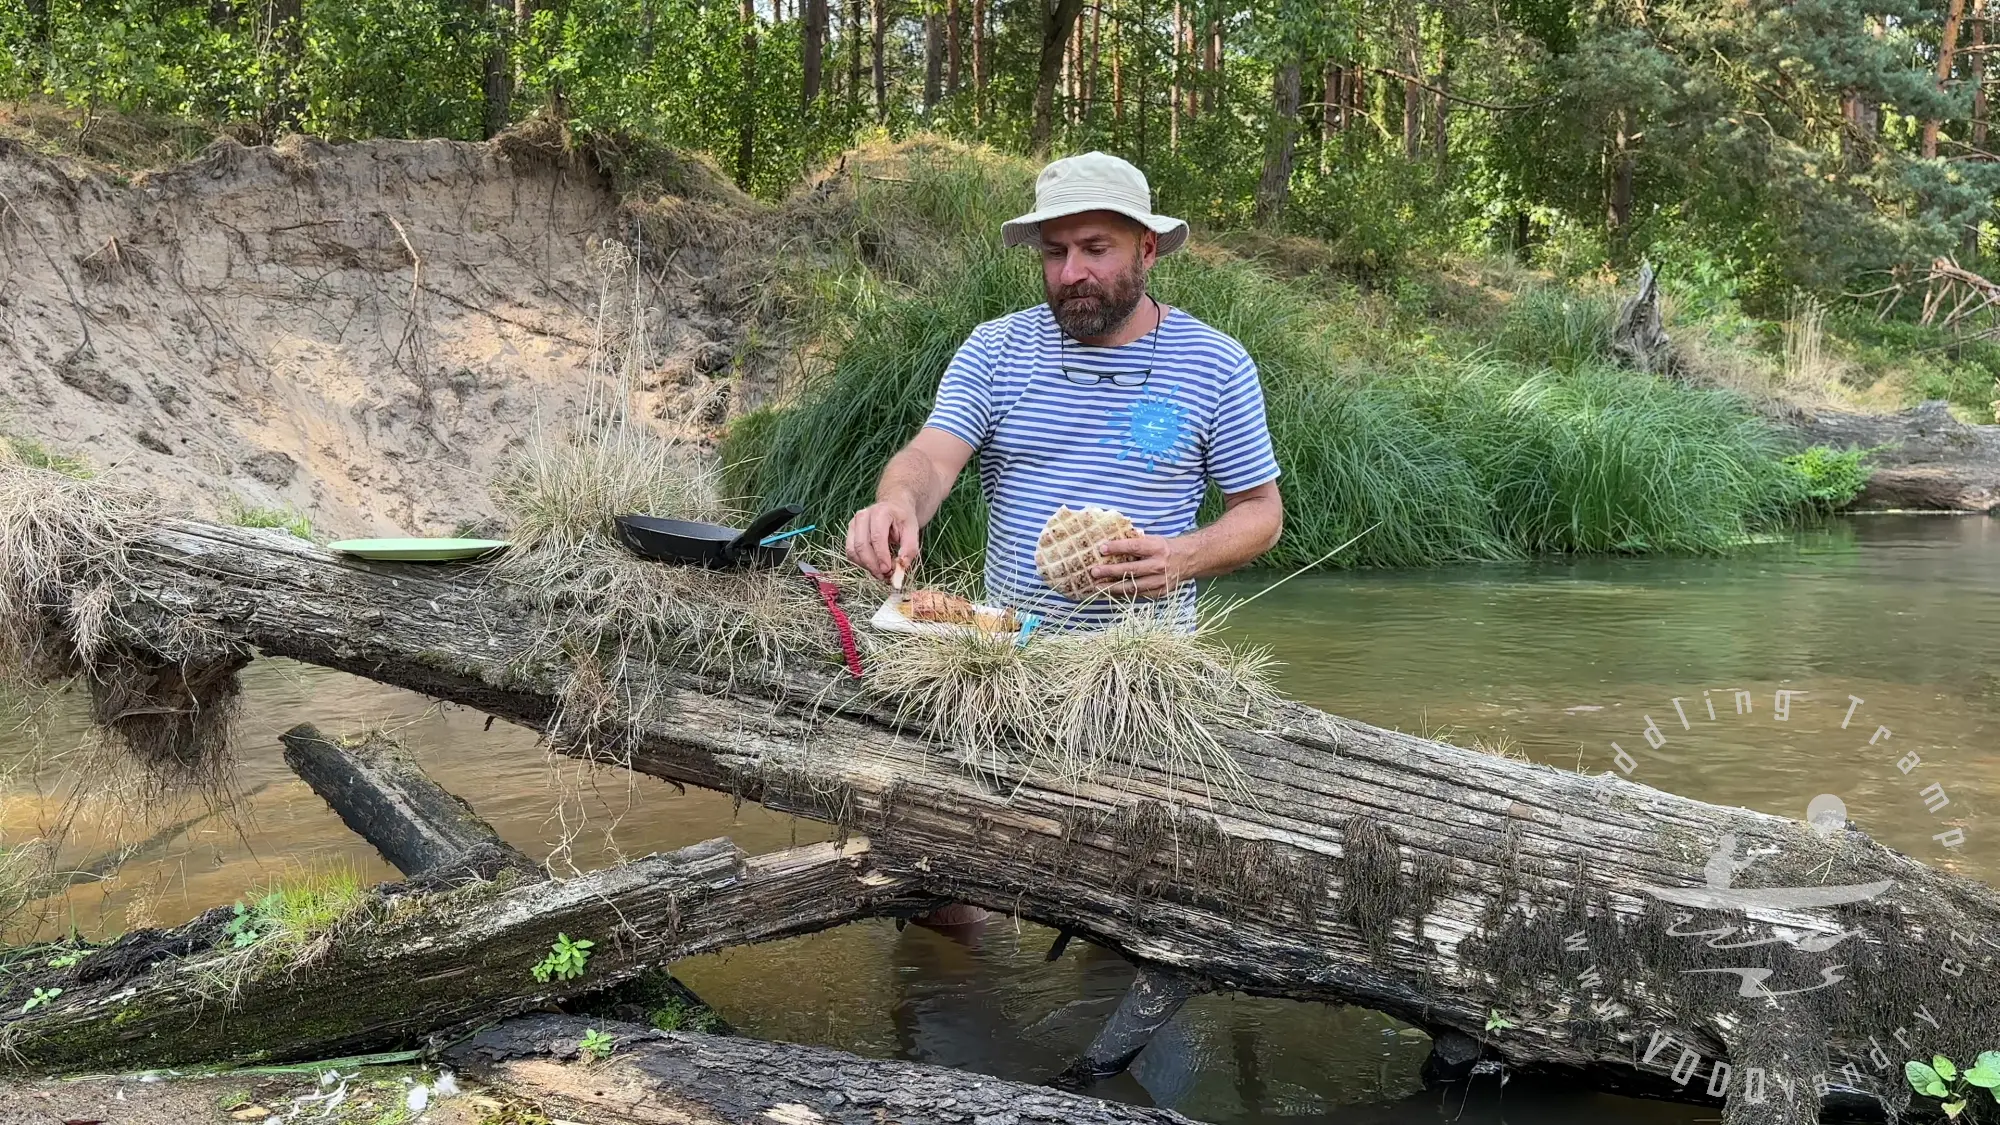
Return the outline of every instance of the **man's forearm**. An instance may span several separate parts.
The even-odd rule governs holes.
[[[1282,531],[1283,516],[1282,501],[1274,495],[1247,497],[1232,506],[1213,523],[1183,537],[1189,549],[1181,579],[1206,579],[1228,574],[1250,563],[1276,543]]]
[[[940,488],[941,471],[921,449],[905,448],[892,458],[886,467],[878,484],[877,502],[906,505],[914,513],[919,524],[927,524],[940,506],[952,481],[946,480]]]

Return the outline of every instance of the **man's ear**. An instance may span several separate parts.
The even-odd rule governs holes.
[[[1157,262],[1158,234],[1149,228],[1143,228],[1140,249],[1140,259],[1144,266],[1149,269]]]

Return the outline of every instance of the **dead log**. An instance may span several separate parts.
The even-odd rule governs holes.
[[[908,1125],[1191,1125],[1189,1119],[1172,1111],[1131,1106],[924,1064],[862,1058],[823,1048],[672,1032],[565,1017],[538,1016],[511,1020],[444,1050],[440,1060],[532,1105],[549,1117],[612,1125],[729,1125],[778,1122],[874,1125],[886,1120]],[[615,1043],[609,1055],[592,1062],[579,1046],[588,1030],[595,1030]]]
[[[539,879],[543,867],[508,844],[463,801],[436,784],[398,743],[377,731],[347,742],[329,739],[308,723],[281,734],[285,761],[355,833],[369,842],[392,865],[408,877],[444,886],[470,877],[490,880],[506,869]]]
[[[1894,414],[1876,415],[1833,410],[1801,411],[1789,420],[1799,446],[1824,445],[1840,450],[1869,449],[1865,463],[1875,470],[1866,487],[1850,506],[1859,510],[1903,509],[1991,513],[2000,507],[2000,425],[1974,424],[1958,421],[1943,400],[1933,400]]]
[[[1657,280],[1651,263],[1642,263],[1635,294],[1621,302],[1610,331],[1610,349],[1614,358],[1626,366],[1648,373],[1671,373],[1675,367],[1675,356],[1663,324]]]
[[[171,931],[134,933],[68,968],[18,970],[0,983],[0,1067],[17,1072],[135,1069],[201,1062],[327,1058],[419,1042],[432,1031],[519,1013],[620,984],[671,960],[739,945],[813,932],[862,918],[922,909],[935,901],[910,894],[908,883],[875,868],[867,843],[859,838],[750,857],[722,838],[562,882],[526,881],[515,872],[445,891],[378,887],[328,925],[300,932],[278,927],[239,947],[225,907]],[[593,942],[577,976],[533,974],[561,935]]]
[[[1256,795],[1255,802],[1214,801],[1199,783],[1139,766],[1063,791],[1017,776],[977,776],[897,722],[893,710],[843,693],[842,680],[814,672],[780,678],[739,666],[726,682],[663,665],[649,671],[650,703],[622,726],[632,768],[869,834],[875,864],[923,892],[1021,915],[1150,962],[1252,994],[1365,1005],[1438,1032],[1452,1028],[1485,1041],[1499,1059],[1594,1087],[1726,1106],[1729,1123],[1811,1121],[1825,1089],[1851,1086],[1894,1105],[1907,1101],[1900,1062],[1938,1052],[1966,1059],[2000,1042],[2000,992],[1992,976],[2000,939],[2000,896],[1844,830],[1823,838],[1801,822],[1687,800],[1609,775],[1590,776],[1473,752],[1291,706],[1263,729],[1221,731]],[[232,643],[360,674],[545,728],[574,669],[533,659],[540,626],[501,602],[476,569],[357,564],[284,536],[180,521],[163,525],[131,544],[134,579],[119,608],[145,629],[148,612],[189,617]],[[1763,856],[1738,887],[1887,883],[1882,892],[1837,907],[1680,907],[1661,895],[1699,893],[1723,844]],[[1783,987],[1831,970],[1841,988],[1765,998],[1739,972],[1744,953],[1697,939],[1725,923],[1748,932]]]

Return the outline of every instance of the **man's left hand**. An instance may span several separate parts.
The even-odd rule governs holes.
[[[1125,556],[1121,561],[1109,561],[1092,566],[1090,576],[1106,593],[1121,597],[1156,598],[1170,593],[1185,579],[1190,569],[1186,555],[1189,544],[1184,538],[1142,535],[1134,537],[1110,541],[1100,545],[1100,554],[1107,556]]]

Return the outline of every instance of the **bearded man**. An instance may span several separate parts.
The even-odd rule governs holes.
[[[927,425],[884,468],[875,503],[855,514],[845,543],[848,557],[884,580],[918,562],[921,527],[933,517],[971,456],[979,454],[981,486],[990,510],[986,573],[989,602],[1039,615],[1054,627],[1096,627],[1115,619],[1134,599],[1155,599],[1173,621],[1192,627],[1196,580],[1221,575],[1248,564],[1276,543],[1282,528],[1282,502],[1256,367],[1241,345],[1228,335],[1148,295],[1147,278],[1158,257],[1181,249],[1189,233],[1184,221],[1154,214],[1144,174],[1124,160],[1094,152],[1052,162],[1036,180],[1036,210],[1002,225],[1005,246],[1031,245],[1041,251],[1047,303],[982,324],[964,341],[944,375]],[[1101,545],[1104,562],[1090,569],[1099,594],[1079,603],[1051,590],[1041,579],[1034,559],[1042,525],[1060,506],[1110,508],[1128,515],[1141,534]],[[1223,494],[1225,514],[1198,529],[1196,512],[1211,481]]]

